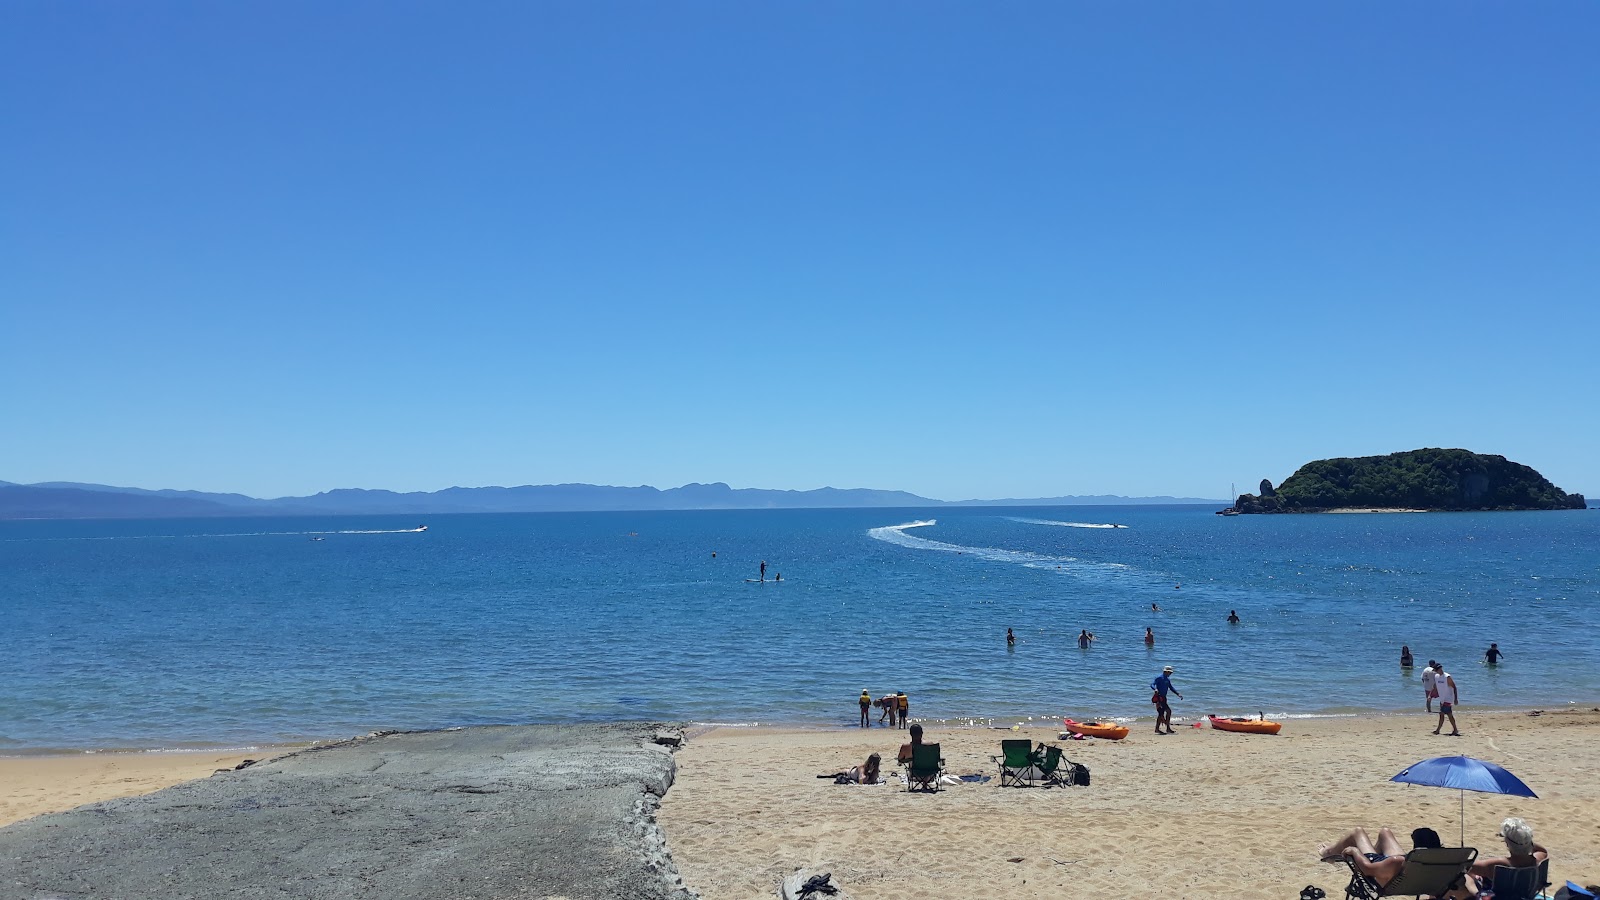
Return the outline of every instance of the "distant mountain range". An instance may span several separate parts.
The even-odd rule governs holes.
[[[622,487],[576,484],[465,488],[454,487],[434,492],[399,493],[385,490],[338,489],[304,497],[260,499],[240,494],[163,489],[157,490],[65,482],[50,482],[27,485],[0,482],[0,519],[123,518],[162,518],[273,515],[337,515],[579,511],[604,511],[989,506],[1117,505],[1129,504],[1213,504],[1227,502],[1202,498],[1095,496],[1071,496],[1029,499],[941,501],[899,491],[823,488],[805,491],[730,488],[726,483],[693,484],[662,490],[650,486]]]

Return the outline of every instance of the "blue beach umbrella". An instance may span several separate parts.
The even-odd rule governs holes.
[[[1467,790],[1483,793],[1493,793],[1527,797],[1537,799],[1537,794],[1515,775],[1496,764],[1466,756],[1451,756],[1426,759],[1403,770],[1390,780],[1396,782],[1457,789],[1461,790],[1461,842],[1464,847],[1464,795]]]

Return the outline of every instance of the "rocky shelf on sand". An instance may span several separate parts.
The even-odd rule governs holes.
[[[675,778],[674,748],[682,733],[669,725],[603,725],[479,727],[441,731],[381,734],[299,752],[146,795],[97,803],[0,827],[0,898],[87,897],[149,898],[287,897],[306,898],[384,897],[393,900],[536,897],[696,900],[679,877],[654,816],[660,799]]]

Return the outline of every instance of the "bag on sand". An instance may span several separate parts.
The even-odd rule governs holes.
[[[1087,766],[1080,763],[1072,763],[1070,772],[1071,784],[1078,786],[1089,786],[1090,782],[1090,772]]]

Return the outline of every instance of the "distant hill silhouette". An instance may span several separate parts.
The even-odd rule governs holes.
[[[901,491],[824,488],[806,491],[732,488],[725,483],[689,484],[664,490],[649,486],[621,487],[584,484],[528,485],[513,487],[454,487],[434,492],[399,493],[385,490],[337,489],[305,497],[259,499],[240,494],[163,489],[159,490],[66,482],[19,485],[0,481],[0,519],[49,518],[154,518],[269,515],[344,515],[387,514],[420,515],[451,513],[724,509],[875,508],[904,507],[1064,505],[1152,503],[1214,503],[1219,501],[1193,498],[1063,497],[1036,499],[941,501]]]

